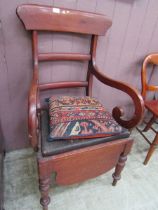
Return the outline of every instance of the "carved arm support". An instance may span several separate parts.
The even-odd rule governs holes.
[[[37,151],[38,141],[38,117],[37,112],[38,96],[38,87],[37,80],[35,75],[34,73],[34,77],[32,81],[31,86],[29,93],[28,104],[28,125],[29,137],[31,144],[35,151],[36,149]]]
[[[135,108],[134,116],[129,120],[123,120],[122,118],[123,114],[123,110],[121,108],[117,107],[114,108],[112,112],[112,114],[115,120],[122,126],[128,129],[130,129],[136,126],[141,120],[143,116],[144,108],[144,104],[142,96],[138,93],[136,89],[133,88],[129,85],[125,83],[111,79],[112,78],[109,78],[99,71],[98,67],[96,65],[94,60],[93,63],[91,65],[92,73],[98,80],[107,85],[120,90],[126,93],[131,97],[134,104]]]

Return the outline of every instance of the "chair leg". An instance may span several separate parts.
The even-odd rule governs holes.
[[[150,128],[152,124],[153,124],[155,120],[155,116],[153,116],[149,121],[143,130],[143,132],[147,132]]]
[[[121,173],[125,165],[125,163],[127,159],[127,155],[121,154],[119,158],[118,162],[116,166],[115,171],[112,176],[113,176],[113,181],[112,185],[114,186],[118,183],[116,182],[121,179]]]
[[[41,197],[40,202],[43,207],[43,210],[48,210],[48,205],[50,202],[50,197],[48,195],[50,184],[50,177],[45,177],[43,178],[39,178],[39,188],[41,193]]]
[[[155,138],[151,145],[146,157],[144,163],[144,165],[148,165],[147,164],[150,159],[158,144],[158,134],[156,134]]]

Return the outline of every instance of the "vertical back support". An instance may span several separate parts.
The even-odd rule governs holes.
[[[91,59],[96,47],[94,47],[94,39],[97,40],[97,35],[104,35],[105,33],[111,25],[111,21],[105,16],[92,13],[70,10],[71,9],[56,8],[48,6],[36,5],[30,4],[22,5],[17,8],[17,13],[24,25],[27,30],[33,30],[33,47],[34,69],[34,79],[38,81],[38,65],[39,61],[52,61],[61,60],[84,61],[89,61],[89,67],[87,75],[87,81],[56,82],[44,84],[39,84],[39,90],[43,90],[61,88],[84,87],[86,87],[87,95],[91,95],[92,79],[92,75],[90,70],[91,68]],[[71,32],[75,33],[88,34],[92,34],[91,49],[89,54],[71,53],[38,53],[38,31]]]

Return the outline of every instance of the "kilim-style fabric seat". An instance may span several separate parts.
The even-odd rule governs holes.
[[[129,137],[130,133],[127,129],[122,129],[122,132],[121,132],[116,135],[106,136],[108,137],[97,138],[83,139],[85,138],[79,139],[68,140],[62,139],[58,140],[48,141],[50,133],[49,122],[49,117],[48,110],[43,110],[41,114],[41,136],[42,136],[41,140],[42,148],[42,152],[43,156],[48,156],[60,154],[64,152],[72,151],[73,150],[82,148],[94,145],[100,144],[105,142],[109,142],[113,140],[119,139],[123,139]]]
[[[45,101],[49,101],[49,105],[47,109],[43,110],[41,114],[41,126],[42,154],[45,156],[49,156],[59,154],[65,152],[72,151],[72,150],[86,147],[102,143],[111,141],[116,139],[120,139],[129,137],[130,133],[129,131],[121,126],[116,122],[108,111],[107,112],[101,103],[96,99],[91,97],[54,96],[49,99]],[[70,134],[75,131],[75,136]],[[84,133],[82,136],[82,130],[83,129]],[[90,124],[94,122],[93,126]],[[99,136],[97,139],[95,135]],[[98,121],[100,119],[101,123]],[[82,126],[83,121],[84,125]]]
[[[41,195],[41,204],[44,210],[48,210],[48,205],[50,201],[48,194],[52,172],[56,173],[55,180],[57,184],[64,185],[68,185],[80,182],[100,175],[110,170],[115,167],[115,171],[113,174],[113,185],[115,185],[120,178],[120,175],[133,143],[133,139],[128,138],[130,134],[128,131],[138,124],[141,119],[143,111],[143,102],[142,98],[134,88],[122,82],[113,80],[102,74],[96,65],[96,56],[97,40],[99,35],[104,35],[112,23],[107,17],[102,15],[66,9],[56,8],[48,6],[26,4],[22,5],[17,8],[17,14],[23,23],[26,29],[32,31],[34,68],[33,69],[33,77],[29,94],[29,109],[28,113],[29,133],[29,138],[32,146],[37,153],[37,158],[39,177],[39,183]],[[40,53],[38,47],[38,39],[39,31],[46,31],[70,33],[87,34],[91,35],[90,46],[90,52],[86,54],[80,53]],[[86,79],[83,81],[64,81],[41,84],[39,80],[39,62],[45,61],[80,61],[88,62],[88,70]],[[130,96],[134,104],[135,109],[134,114],[129,120],[124,120],[122,114],[122,110],[118,107],[113,108],[112,115],[92,96],[92,82],[94,76],[104,84],[120,90],[124,92]],[[81,97],[73,96],[54,96],[53,93],[45,107],[41,101],[41,92],[56,89],[75,88],[84,87],[86,91],[86,96]]]
[[[96,99],[91,97],[85,97],[59,96],[54,96],[49,99],[49,103],[50,129],[49,141],[57,139],[69,139],[67,140],[89,138],[104,137],[117,135],[121,133],[125,130],[115,121],[109,112],[105,110],[104,106]]]

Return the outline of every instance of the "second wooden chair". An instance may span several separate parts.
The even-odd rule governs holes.
[[[153,124],[158,117],[158,100],[152,99],[147,99],[147,93],[151,91],[158,91],[158,85],[153,85],[149,84],[147,74],[148,76],[148,72],[147,72],[149,65],[152,65],[153,68],[149,68],[153,70],[155,69],[158,64],[158,54],[154,53],[156,54],[149,54],[144,60],[142,67],[141,73],[142,91],[142,96],[144,100],[145,107],[152,115],[152,116],[148,122],[145,119],[144,122],[146,125],[144,129],[142,131],[141,129],[137,127],[137,129],[147,142],[150,146],[146,157],[144,161],[145,166],[146,165],[150,159],[158,144],[158,132],[153,126]],[[151,140],[144,134],[150,129],[155,132],[155,136],[153,140]]]

